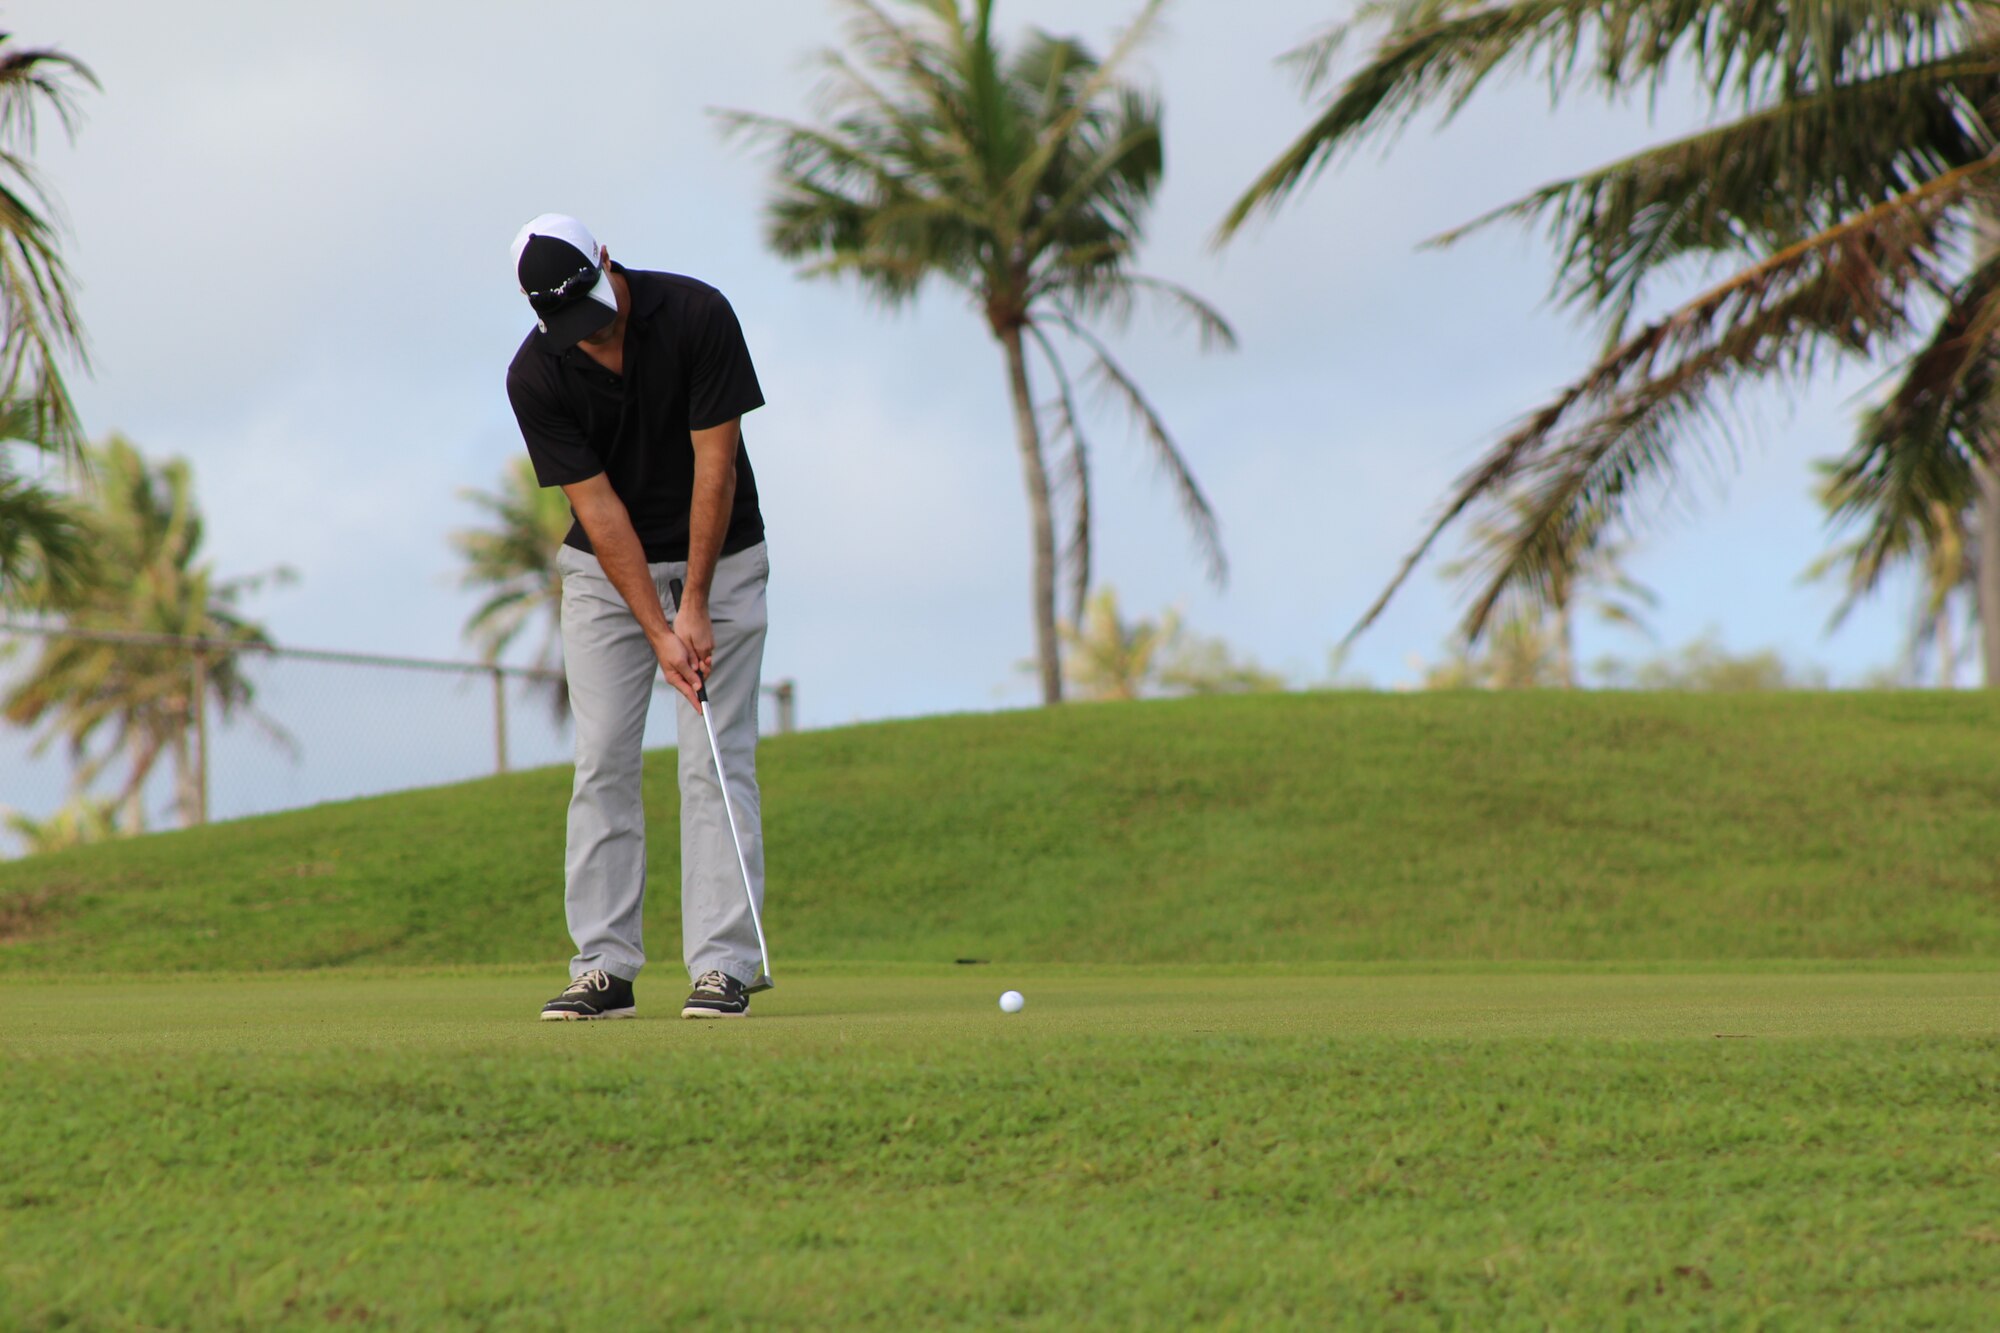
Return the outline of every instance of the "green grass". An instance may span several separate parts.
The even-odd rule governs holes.
[[[637,1023],[544,1026],[531,1016],[561,978],[562,770],[258,818],[0,866],[0,1329],[1021,1328],[1766,1329],[1990,1327],[2000,1295],[2000,703],[1981,695],[1748,696],[1287,696],[940,719],[778,738],[762,749],[777,989],[740,1025],[673,1021],[678,867],[671,835],[653,843],[650,969]],[[654,827],[675,829],[671,755],[647,772]],[[993,1006],[1007,985],[1030,1000],[1013,1018]]]
[[[641,987],[652,1021],[582,1026],[531,1022],[548,980],[540,971],[283,975],[62,986],[1,982],[0,1328],[124,1329],[698,1327],[1975,1328],[2000,1303],[2000,977],[1989,971],[1668,975],[1191,973],[1181,969],[807,968],[765,997],[747,1024],[669,1020],[669,986]],[[1007,1018],[992,1003],[1003,984],[1025,990],[1029,1009]]]
[[[2000,959],[2000,702],[1980,693],[1733,696],[1541,695],[1285,695],[936,719],[775,738],[762,747],[774,960],[1128,962],[1887,959]],[[86,966],[125,972],[552,961],[567,955],[559,908],[567,769],[329,806],[0,865],[0,973]],[[656,954],[677,955],[678,868],[672,754],[661,753],[647,771],[653,828],[650,932]]]

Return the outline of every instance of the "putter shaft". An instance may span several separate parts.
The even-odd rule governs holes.
[[[708,702],[705,677],[698,684],[697,697],[701,705],[697,710],[702,718],[723,799],[726,816],[759,948],[764,981],[770,982],[773,978],[767,946],[731,801],[729,797],[727,777],[720,756],[719,746],[707,706]],[[670,588],[677,616],[683,588],[683,581],[676,579],[671,582]]]

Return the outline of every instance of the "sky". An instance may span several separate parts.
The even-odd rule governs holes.
[[[227,577],[285,565],[299,577],[247,604],[283,644],[422,656],[471,657],[448,532],[477,519],[461,489],[492,488],[522,447],[501,386],[506,363],[532,319],[509,271],[508,244],[521,221],[546,210],[579,215],[624,264],[693,274],[723,289],[741,317],[769,403],[743,426],[764,501],[773,568],[766,680],[795,679],[804,726],[1034,703],[1028,527],[1000,354],[977,314],[944,289],[893,315],[843,285],[805,280],[761,243],[769,162],[718,134],[715,107],[810,119],[819,76],[811,56],[841,36],[834,0],[549,5],[359,0],[334,6],[14,0],[0,14],[21,45],[52,45],[87,62],[100,79],[73,144],[50,122],[36,156],[61,205],[93,366],[71,378],[88,433],[123,432],[150,454],[191,460],[217,570]],[[1096,415],[1097,569],[1130,616],[1177,608],[1187,624],[1305,685],[1327,676],[1330,652],[1385,583],[1457,472],[1587,363],[1596,335],[1547,303],[1552,258],[1542,238],[1500,228],[1441,251],[1420,242],[1534,188],[1693,125],[1685,103],[1669,96],[1660,115],[1578,99],[1556,108],[1532,80],[1484,93],[1447,127],[1421,116],[1388,148],[1367,147],[1222,250],[1210,242],[1225,208],[1307,122],[1312,107],[1276,59],[1344,11],[1336,0],[1177,0],[1130,73],[1164,97],[1167,166],[1139,266],[1196,290],[1233,321],[1240,350],[1204,354],[1184,325],[1144,312],[1111,343],[1162,410],[1218,514],[1231,574],[1214,586],[1140,440],[1110,411]],[[1710,633],[1737,652],[1768,648],[1852,682],[1898,658],[1907,600],[1897,589],[1826,633],[1838,590],[1799,577],[1831,539],[1810,496],[1810,461],[1844,449],[1867,376],[1826,377],[1795,404],[1771,397],[1743,451],[1648,527],[1629,570],[1658,594],[1652,641],[1612,626],[1583,625],[1580,656],[1645,656]],[[1443,654],[1457,608],[1433,563],[1356,645],[1344,670],[1392,688]],[[999,26],[1010,39],[1037,25],[1105,49],[1136,0],[1000,0]]]

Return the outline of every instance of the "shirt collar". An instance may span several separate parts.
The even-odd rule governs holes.
[[[655,313],[667,296],[666,284],[658,273],[630,270],[614,260],[611,264],[612,271],[621,274],[627,282],[633,308],[627,318],[645,318]]]

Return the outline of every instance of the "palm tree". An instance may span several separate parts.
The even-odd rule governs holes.
[[[728,129],[774,145],[779,188],[769,208],[768,243],[812,276],[850,276],[888,308],[906,306],[932,278],[963,292],[1002,347],[1031,521],[1037,659],[1044,702],[1059,702],[1062,688],[1056,605],[1056,522],[1049,450],[1060,452],[1068,510],[1066,551],[1073,618],[1080,615],[1093,557],[1090,452],[1072,376],[1054,335],[1082,350],[1090,380],[1132,413],[1171,483],[1213,581],[1227,575],[1215,515],[1162,418],[1092,326],[1095,320],[1122,327],[1140,297],[1155,299],[1196,324],[1204,345],[1234,346],[1233,334],[1218,312],[1184,288],[1130,269],[1164,165],[1158,100],[1118,81],[1119,69],[1154,25],[1163,0],[1150,0],[1102,62],[1077,41],[1037,32],[1009,56],[992,36],[993,0],[909,0],[910,22],[898,22],[877,0],[845,0],[856,60],[834,50],[822,54],[829,76],[823,129],[744,112],[723,113]],[[1038,354],[1055,387],[1046,437],[1031,384],[1030,353]]]
[[[50,816],[38,819],[18,811],[0,811],[0,822],[20,840],[28,854],[40,854],[107,840],[118,836],[118,806],[115,801],[77,795]]]
[[[492,516],[493,526],[452,531],[448,540],[466,562],[459,581],[460,588],[492,590],[467,620],[463,633],[479,645],[485,660],[494,663],[536,619],[544,623],[533,664],[537,669],[560,674],[563,670],[560,634],[562,583],[554,558],[572,524],[572,513],[561,489],[540,487],[529,459],[521,456],[508,466],[497,494],[464,488],[459,495]],[[559,722],[568,715],[566,679],[558,678],[550,683],[553,709]]]
[[[1144,619],[1127,623],[1120,615],[1115,588],[1102,587],[1089,598],[1079,624],[1059,627],[1067,652],[1064,659],[1065,672],[1081,698],[1093,700],[1128,700],[1140,698],[1157,680],[1165,659],[1182,631],[1177,613],[1170,609],[1157,621]]]
[[[1865,425],[1845,466],[1860,489],[1904,488],[1908,502],[1868,507],[1880,524],[1933,513],[1927,502],[1971,493],[1993,452],[1982,424],[1994,381],[1993,330],[2000,319],[2000,257],[1978,245],[2000,183],[2000,65],[1986,5],[1968,0],[1807,0],[1785,5],[1657,0],[1369,0],[1355,17],[1296,52],[1311,86],[1324,86],[1337,46],[1357,25],[1382,29],[1379,40],[1307,129],[1246,192],[1223,222],[1225,238],[1255,211],[1275,206],[1347,147],[1392,132],[1428,104],[1456,114],[1495,72],[1544,69],[1557,96],[1586,90],[1613,102],[1680,77],[1697,84],[1721,123],[1570,179],[1553,182],[1438,239],[1443,245],[1497,220],[1546,224],[1557,255],[1556,299],[1601,323],[1606,348],[1594,366],[1519,423],[1455,483],[1427,532],[1354,632],[1370,625],[1442,531],[1471,510],[1525,500],[1472,605],[1468,623],[1480,627],[1509,589],[1547,590],[1560,546],[1550,535],[1594,521],[1627,528],[1639,498],[1671,488],[1692,463],[1728,453],[1741,424],[1735,398],[1759,382],[1801,389],[1825,363],[1908,355],[1888,404]],[[1697,279],[1708,285],[1655,318],[1639,319],[1664,288]],[[1988,680],[2000,685],[2000,644]],[[2000,604],[2000,569],[1989,593]]]
[[[1502,614],[1479,640],[1456,636],[1444,661],[1424,668],[1419,688],[1431,691],[1479,689],[1494,690],[1524,690],[1571,686],[1574,680],[1563,673],[1573,669],[1566,660],[1556,627],[1548,616],[1524,606]]]
[[[125,780],[114,798],[128,832],[144,828],[143,788],[161,756],[171,755],[175,776],[175,808],[183,825],[205,819],[202,762],[193,745],[202,708],[213,705],[222,719],[244,709],[273,739],[290,744],[283,732],[251,707],[255,690],[239,667],[243,650],[271,645],[267,632],[236,614],[235,603],[269,578],[288,579],[289,571],[219,582],[208,563],[198,561],[204,526],[194,500],[191,470],[182,459],[151,466],[130,442],[115,435],[89,453],[93,502],[86,520],[101,576],[66,612],[69,628],[224,641],[228,645],[191,654],[184,647],[94,641],[57,634],[45,638],[38,660],[0,703],[0,713],[16,725],[46,727],[35,748],[39,754],[59,736],[66,742],[75,767],[74,788],[81,797],[119,757],[127,761]],[[93,742],[108,729],[109,743],[93,752]]]
[[[1089,598],[1080,624],[1060,627],[1066,651],[1064,662],[1067,677],[1083,698],[1095,700],[1130,700],[1152,695],[1266,692],[1284,688],[1284,679],[1248,659],[1239,659],[1221,638],[1187,634],[1178,613],[1170,608],[1157,619],[1123,620],[1114,588],[1104,587]]]
[[[73,302],[68,271],[58,249],[54,201],[28,158],[36,143],[39,112],[51,110],[71,136],[78,123],[74,83],[98,87],[95,77],[81,62],[56,50],[15,47],[10,34],[0,33],[0,317],[6,333],[0,348],[0,402],[23,406],[31,428],[11,438],[44,442],[75,458],[82,449],[82,436],[59,363],[66,358],[87,365],[81,324]]]

